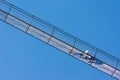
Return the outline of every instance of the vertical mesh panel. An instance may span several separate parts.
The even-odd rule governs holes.
[[[26,30],[27,32],[27,30],[29,26],[29,25],[23,22],[16,18],[12,16],[8,15],[7,19],[6,17],[6,22],[21,30],[25,32]]]
[[[1,10],[0,11],[0,18],[1,20],[5,20],[5,18],[6,18],[8,14],[4,12]]]
[[[42,41],[47,43],[49,41],[50,37],[49,35],[39,30],[38,29],[31,26],[30,26],[27,32],[29,34],[37,38]]]
[[[52,37],[49,43],[51,45],[55,47],[55,48],[59,48],[58,49],[63,51],[64,52],[69,53],[72,48],[72,47],[57,39]]]

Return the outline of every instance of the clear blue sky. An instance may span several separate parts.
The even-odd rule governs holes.
[[[116,80],[111,77],[75,59],[61,52],[54,48],[47,45],[24,33],[1,21],[0,22],[0,80]],[[17,6],[27,11],[48,22],[74,35],[87,42],[92,44],[97,47],[103,50],[116,57],[120,58],[120,25],[120,1],[118,0],[6,0]]]

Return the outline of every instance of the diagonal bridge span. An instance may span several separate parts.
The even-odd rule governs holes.
[[[6,1],[2,0],[0,0],[0,20],[1,20],[6,23],[13,26],[14,27],[36,38],[41,41],[58,49],[75,58],[97,69],[119,80],[120,80],[120,59],[116,58],[100,49],[99,49],[88,43],[66,32],[60,29],[45,21],[40,19],[29,13],[11,4]]]

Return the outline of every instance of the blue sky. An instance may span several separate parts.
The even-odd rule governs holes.
[[[39,41],[32,37],[20,31],[5,23],[1,21],[0,22],[0,34],[1,38],[0,43],[0,80],[54,80],[116,80],[111,77],[75,59],[65,54],[50,46],[43,43],[43,42]],[[6,0],[9,2],[23,9],[52,24],[74,35],[87,42],[92,44],[97,47],[103,50],[116,57],[120,58],[120,35],[120,2],[119,0],[102,0],[98,1],[94,0],[44,0],[12,0]]]

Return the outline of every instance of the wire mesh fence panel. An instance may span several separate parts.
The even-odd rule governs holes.
[[[29,24],[31,24],[32,18],[33,17],[31,17],[26,14],[25,14],[17,9],[13,7],[12,9],[11,7],[10,14],[13,15],[23,21]]]
[[[7,19],[6,17],[6,22],[10,24],[11,25],[12,25],[17,28],[25,32],[25,30],[26,32],[29,27],[29,25],[14,17],[10,15],[8,15]]]
[[[97,65],[99,64],[94,64],[94,63],[91,65],[101,71],[110,75],[112,75],[115,69],[112,67],[104,63]]]
[[[104,53],[102,53],[98,51],[96,55],[96,59],[98,59],[107,64],[110,66],[114,67],[115,69],[116,67],[117,62],[114,58],[113,59],[111,55],[111,57],[108,55]]]
[[[6,18],[8,14],[1,10],[0,11],[0,18],[1,20],[5,20],[5,18]]]
[[[11,7],[10,5],[5,4],[5,2],[1,1],[0,2],[0,9],[8,13],[9,13],[9,11]]]
[[[107,56],[107,55],[100,52],[97,52],[95,59],[99,62],[101,62],[101,64],[97,64],[97,63],[92,64],[92,66],[97,67],[95,68],[99,69],[104,72],[110,75],[112,75],[114,72],[116,68],[117,61],[109,56]]]
[[[74,38],[70,35],[63,31],[59,29],[55,28],[53,36],[58,39],[71,46],[74,47],[75,42],[75,38]]]
[[[27,32],[29,34],[33,36],[34,37],[35,37],[40,40],[47,43],[49,40],[51,36],[50,36],[47,34],[39,30],[38,29],[31,26],[30,26]]]
[[[69,53],[72,48],[72,47],[65,43],[53,37],[52,37],[49,43],[49,44],[58,49],[64,52]]]
[[[50,27],[47,25],[35,19],[33,19],[31,24],[36,27],[40,29],[41,31],[45,32],[50,35],[53,35],[54,29],[55,28]]]

